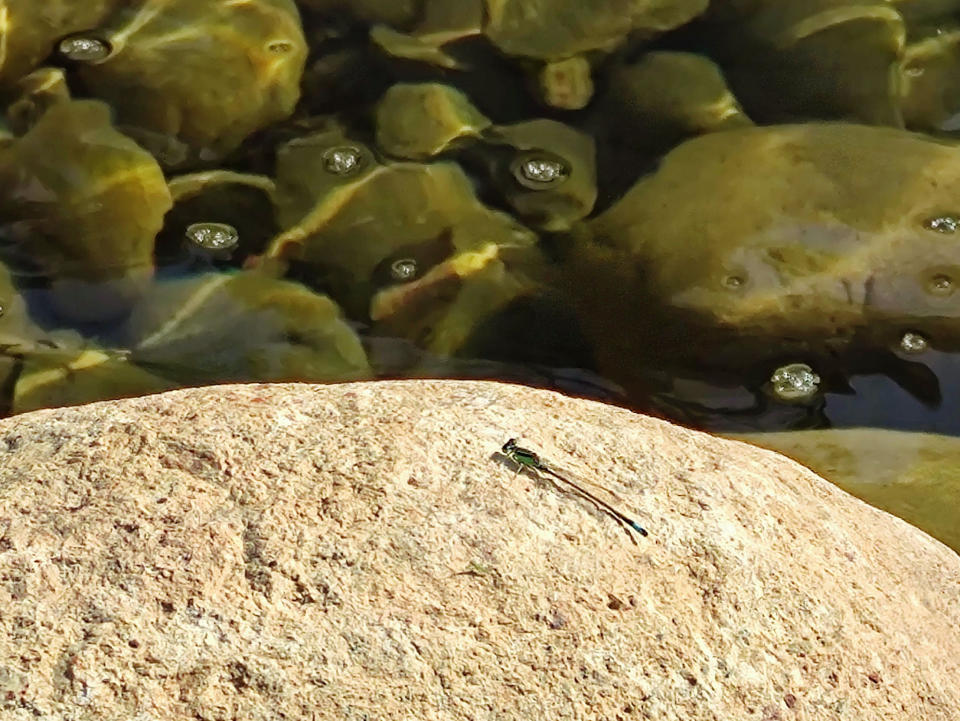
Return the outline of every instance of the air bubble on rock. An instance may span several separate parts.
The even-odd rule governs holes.
[[[346,145],[342,146],[338,146],[328,149],[323,155],[323,162],[325,170],[335,175],[344,176],[352,174],[356,172],[362,167],[364,158],[360,149],[354,146]]]
[[[110,56],[112,49],[109,43],[96,37],[81,35],[76,35],[62,39],[58,47],[59,52],[70,60],[81,62],[91,62],[103,60]]]
[[[544,154],[522,156],[513,164],[513,174],[520,183],[526,187],[539,190],[557,185],[566,180],[569,175],[569,169],[567,165],[562,159]]]
[[[415,260],[410,258],[405,258],[394,261],[390,267],[391,277],[397,281],[405,281],[414,277],[417,272],[417,264]]]
[[[782,400],[791,401],[805,399],[814,395],[818,390],[821,379],[808,364],[800,363],[793,363],[781,367],[775,370],[770,379],[771,388],[775,396]]]
[[[928,340],[922,335],[916,332],[908,331],[903,334],[900,342],[900,346],[903,351],[909,353],[922,353],[928,348]]]
[[[232,226],[222,223],[204,222],[193,224],[187,227],[185,234],[188,239],[196,245],[207,250],[224,250],[232,248],[238,244],[239,238],[238,231]]]
[[[953,281],[948,275],[942,274],[936,274],[930,278],[927,288],[930,293],[937,295],[949,295],[955,290]]]
[[[960,227],[960,217],[949,215],[942,215],[929,218],[922,223],[926,229],[941,233],[948,234],[955,233]]]

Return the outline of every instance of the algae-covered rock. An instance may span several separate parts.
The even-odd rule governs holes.
[[[426,0],[421,18],[408,34],[388,25],[377,25],[371,29],[370,38],[387,54],[397,58],[428,63],[447,69],[465,69],[463,64],[445,50],[444,46],[482,33],[485,16],[483,0]]]
[[[117,113],[117,122],[171,167],[217,161],[234,149],[251,133],[290,115],[298,101],[307,48],[294,0],[250,0],[246,2],[197,2],[193,0],[140,0],[113,15],[110,21],[90,33],[108,43],[111,51],[107,58],[79,63],[78,73],[89,93],[110,103]]]
[[[178,384],[131,363],[125,351],[98,348],[92,345],[83,344],[75,347],[52,347],[36,346],[22,353],[21,358],[22,365],[13,388],[11,413],[21,413],[39,409],[83,404],[92,402],[152,394],[175,388]]]
[[[713,32],[724,67],[741,101],[752,116],[776,121],[800,117],[853,120],[901,126],[897,94],[898,63],[906,43],[906,26],[900,13],[889,3],[882,0],[863,2],[856,0],[758,0],[751,3],[731,3],[718,5],[717,16],[724,19]]]
[[[11,103],[6,110],[6,118],[12,131],[19,135],[25,134],[52,105],[70,100],[71,96],[64,71],[60,68],[42,67],[22,77],[17,84],[20,94],[17,100]]]
[[[5,265],[0,264],[0,348],[7,350],[15,348],[28,347],[33,345],[45,336],[44,331],[34,323],[30,316],[27,304],[15,285],[12,273]]]
[[[905,125],[912,129],[934,133],[947,133],[955,135],[960,129],[960,26],[947,28],[939,27],[928,35],[911,42],[905,49],[901,63],[899,88],[902,113]]]
[[[27,133],[0,152],[0,229],[9,242],[5,252],[28,258],[51,279],[53,300],[63,318],[83,321],[112,319],[125,312],[153,271],[153,243],[172,201],[163,174],[154,157],[112,126],[109,108],[103,102],[86,100],[53,104]]]
[[[447,68],[463,68],[462,64],[444,50],[444,46],[463,39],[482,35],[503,54],[520,59],[552,62],[561,61],[593,51],[611,51],[624,43],[631,34],[643,37],[651,37],[683,25],[701,14],[708,5],[707,0],[426,0],[421,18],[409,32],[398,32],[395,27],[381,26],[373,29],[372,39],[392,56],[428,62]]]
[[[0,149],[9,145],[13,142],[15,136],[10,128],[8,123],[4,117],[0,116]]]
[[[339,17],[348,16],[355,20],[368,23],[382,23],[398,28],[407,27],[421,16],[424,0],[298,0],[303,7]],[[451,4],[456,4],[461,0],[443,0]]]
[[[492,124],[490,120],[477,110],[463,93],[453,87],[436,83],[411,84],[404,83],[391,86],[378,104],[376,110],[377,143],[384,152],[397,157],[411,159],[425,159],[443,152],[459,139],[477,137]]]
[[[956,0],[890,0],[893,4],[909,23],[917,24],[955,17],[960,8],[960,1]]]
[[[565,230],[591,212],[597,197],[595,147],[592,137],[566,124],[545,118],[515,124],[492,126],[483,136],[488,145],[477,152],[499,192],[522,220],[536,227],[552,231]]]
[[[0,407],[4,412],[9,409],[10,399],[6,397],[12,379],[19,370],[20,362],[20,353],[27,349],[36,347],[37,343],[46,336],[45,332],[33,322],[29,315],[27,305],[14,283],[12,275],[5,265],[0,264],[0,386],[3,390],[0,399]]]
[[[155,283],[127,320],[124,337],[132,361],[182,383],[197,384],[229,380],[262,381],[338,381],[368,378],[371,372],[360,341],[334,302],[295,282],[272,278],[259,273],[246,271],[237,273],[213,273]]]
[[[112,9],[120,4],[120,0],[3,0],[0,4],[0,87],[12,85],[23,75],[35,67],[53,52],[58,40],[69,34],[96,27],[108,16]]]
[[[879,508],[910,522],[960,553],[960,439],[928,433],[915,433],[867,428],[856,428],[777,433],[740,434],[733,437],[789,456],[846,491]]]
[[[677,27],[695,18],[707,8],[707,0],[486,0],[487,19],[483,34],[506,55],[548,60],[558,60],[593,50],[612,50],[632,32],[647,35],[657,34]]]
[[[324,133],[289,143],[279,153],[277,169],[277,200],[280,219],[287,229],[273,240],[266,256],[304,263],[317,286],[328,288],[353,317],[369,318],[386,330],[422,342],[427,349],[442,353],[456,351],[470,334],[473,325],[530,288],[526,275],[510,269],[539,263],[535,235],[508,216],[485,207],[476,196],[469,178],[453,163],[416,164],[410,163],[381,164],[358,144],[346,144],[336,133]],[[362,158],[362,164],[335,160],[334,151],[345,152],[356,147],[356,154],[343,157]]]
[[[636,143],[664,148],[681,139],[693,135],[744,126],[752,124],[730,90],[719,67],[705,56],[692,53],[669,51],[647,52],[635,62],[617,66],[610,73],[607,94],[608,105],[604,109],[620,132],[629,136]]]
[[[592,99],[594,88],[590,63],[580,55],[570,58],[544,63],[536,73],[535,86],[538,95],[544,104],[550,107],[566,110],[578,110],[584,108]]]
[[[333,126],[292,139],[278,148],[276,166],[276,185],[274,196],[278,221],[282,229],[288,229],[300,222],[320,202],[331,196],[336,196],[341,188],[350,188],[382,166],[370,148],[364,143],[347,136],[341,127]]]
[[[266,176],[222,170],[214,170],[187,174],[174,177],[168,183],[174,205],[165,217],[163,228],[157,238],[155,254],[158,263],[182,261],[186,258],[207,258],[211,260],[229,260],[238,268],[249,255],[263,251],[267,243],[278,231],[272,204],[274,182]],[[218,227],[233,238],[210,233],[203,230]]]
[[[621,251],[641,268],[647,292],[665,305],[690,311],[715,323],[776,335],[803,333],[831,336],[878,324],[908,325],[939,342],[957,341],[956,322],[960,317],[960,216],[960,157],[954,147],[903,131],[848,124],[815,124],[746,129],[710,134],[688,141],[668,154],[656,172],[640,181],[616,204],[590,224],[598,244]]]

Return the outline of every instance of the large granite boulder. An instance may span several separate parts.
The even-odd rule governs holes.
[[[370,719],[758,719],[956,719],[960,702],[960,556],[905,522],[856,500],[785,457],[599,404],[499,383],[405,381],[327,386],[266,385],[221,386],[21,415],[0,422],[0,715],[4,719],[179,721]],[[581,478],[606,484],[621,498],[614,503],[650,531],[633,544],[613,521],[588,504],[515,469],[497,452],[511,435]]]

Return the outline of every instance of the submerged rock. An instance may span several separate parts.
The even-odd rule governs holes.
[[[636,62],[616,66],[610,73],[605,112],[618,131],[636,143],[661,151],[681,140],[694,135],[752,125],[729,88],[720,68],[706,57],[692,53],[668,51],[655,51],[643,54]]]
[[[479,112],[464,94],[451,86],[435,83],[413,84],[405,83],[392,86],[380,101],[376,107],[377,144],[386,153],[400,158],[425,159],[445,151],[460,138],[477,138],[492,122]]]
[[[234,380],[280,381],[284,380],[340,381],[367,378],[371,373],[361,342],[333,301],[299,284],[267,277],[256,272],[213,273],[156,283],[132,313],[125,327],[124,339],[132,361],[186,385]]]
[[[106,58],[78,64],[77,72],[88,92],[110,103],[116,112],[118,124],[156,154],[167,167],[217,162],[255,131],[289,116],[298,101],[307,48],[294,0],[248,0],[244,2],[197,2],[193,0],[139,0],[110,17],[110,22],[91,31],[91,35],[103,39],[112,49]]]
[[[71,96],[64,71],[60,68],[48,67],[41,67],[27,75],[23,76],[17,84],[20,96],[6,108],[6,119],[14,133],[22,135],[28,132],[52,105],[69,101]]]
[[[98,26],[122,0],[4,0],[0,7],[0,87],[9,86],[17,82],[20,77],[34,68],[46,58],[59,40],[66,35]]]
[[[594,86],[589,62],[583,57],[577,56],[546,63],[539,69],[535,77],[535,87],[538,95],[546,106],[566,110],[578,110],[587,106],[593,96]]]
[[[355,20],[370,23],[383,23],[400,28],[406,27],[420,17],[424,0],[298,0],[302,6],[337,17],[348,16]],[[461,0],[452,0],[453,5]]]
[[[649,293],[665,305],[695,312],[717,323],[779,335],[806,334],[841,336],[861,327],[901,323],[946,345],[959,343],[960,295],[953,293],[960,282],[960,235],[939,219],[960,214],[960,159],[954,147],[903,131],[846,124],[813,124],[747,129],[711,134],[686,142],[667,155],[658,171],[638,182],[623,199],[589,225],[597,243],[626,254],[641,269]]]
[[[463,345],[477,323],[535,287],[526,271],[542,264],[535,235],[505,214],[489,209],[480,202],[467,175],[455,163],[380,163],[361,145],[332,132],[297,140],[281,149],[278,160],[277,201],[282,225],[294,224],[274,238],[265,256],[301,263],[316,285],[328,288],[353,317],[367,317],[381,331],[416,341],[429,351],[451,354]],[[343,171],[329,166],[334,152],[354,149],[357,163]]]
[[[112,125],[109,108],[100,101],[81,100],[56,103],[48,108],[27,133],[0,151],[0,229],[9,243],[5,250],[38,265],[53,284],[51,298],[62,318],[74,321],[105,321],[125,314],[153,272],[154,239],[172,202],[163,173],[151,155]]]
[[[750,2],[720,3],[714,16],[720,23],[712,28],[710,37],[739,97],[752,117],[774,122],[802,118],[839,119],[902,126],[897,89],[898,63],[905,47],[907,30],[903,17],[891,3],[882,0],[757,0]]]
[[[85,344],[76,346],[54,347],[35,346],[18,356],[22,365],[13,388],[11,413],[21,413],[39,409],[76,405],[128,397],[146,395],[176,388],[179,384],[132,363],[125,351],[101,348],[92,345]]]
[[[591,212],[597,197],[595,146],[592,137],[566,124],[547,119],[537,119],[514,124],[493,126],[484,134],[485,146],[475,149],[474,153],[485,168],[494,186],[517,215],[531,226],[550,231],[566,230]]]
[[[237,267],[252,254],[262,253],[268,241],[278,230],[273,208],[274,181],[266,176],[222,170],[212,170],[176,176],[168,182],[174,205],[165,217],[163,227],[157,238],[155,254],[158,263],[200,263],[215,264],[220,261],[230,261]]]
[[[487,21],[484,30],[486,37],[506,55],[545,60],[559,60],[593,50],[612,50],[624,41],[631,32],[650,36],[675,28],[693,19],[706,9],[708,0],[564,0],[486,0]]]
[[[370,37],[385,53],[396,58],[427,63],[443,68],[462,71],[466,66],[446,51],[445,46],[464,39],[482,35],[485,18],[484,0],[425,0],[423,15],[408,34],[387,25],[377,25],[371,29]]]
[[[899,90],[904,122],[910,128],[938,134],[949,134],[955,136],[960,130],[960,27],[936,28],[925,37],[917,39],[906,47],[900,66]]]
[[[907,521],[941,541],[960,554],[960,438],[924,433],[915,433],[865,428],[741,434],[732,437],[781,453],[803,464],[844,490],[871,504]]]

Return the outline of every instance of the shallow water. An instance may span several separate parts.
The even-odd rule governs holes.
[[[677,0],[654,18],[632,0],[541,0],[531,4],[454,0],[256,0],[246,4],[166,0],[69,0],[70,13],[45,15],[24,0],[10,3],[6,59],[0,67],[0,260],[4,262],[1,366],[4,413],[213,382],[255,380],[331,381],[383,377],[496,378],[563,390],[720,432],[869,427],[960,435],[956,406],[960,342],[960,158],[953,137],[960,105],[959,2],[827,3],[804,0],[724,4]]]

